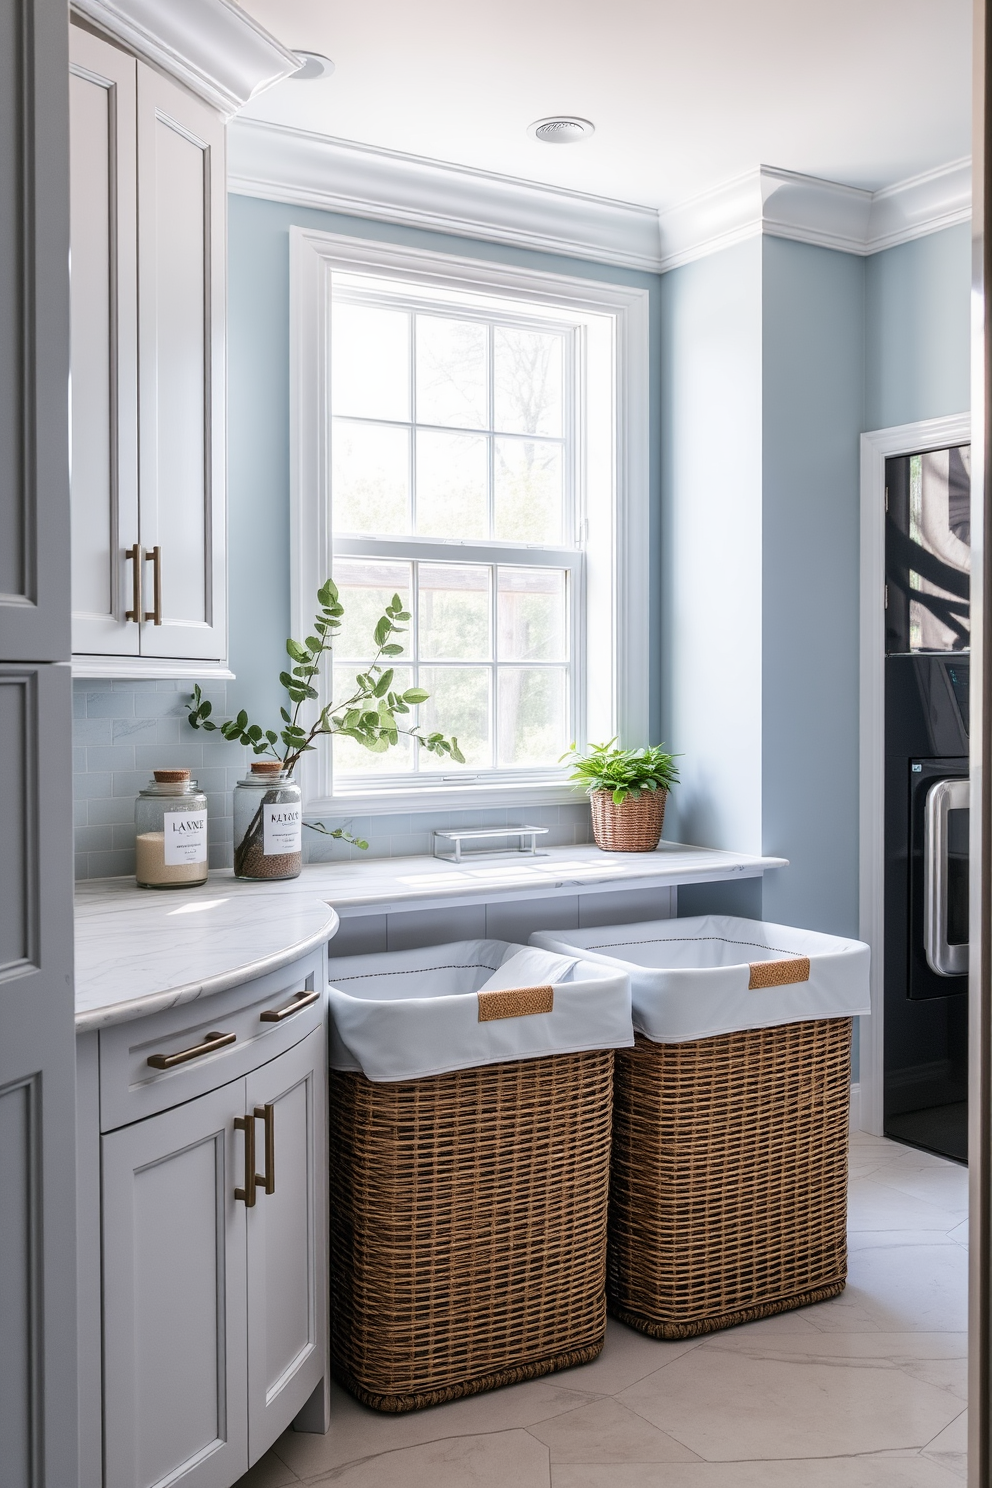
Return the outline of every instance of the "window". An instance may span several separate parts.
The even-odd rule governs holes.
[[[467,763],[458,767],[408,742],[380,756],[339,738],[313,763],[306,787],[309,806],[389,810],[451,802],[452,793],[478,804],[564,799],[562,755],[570,742],[617,733],[637,649],[626,642],[618,558],[625,552],[644,630],[646,544],[632,515],[630,468],[643,480],[618,418],[621,354],[645,292],[560,279],[294,230],[294,628],[305,629],[316,587],[332,570],[345,606],[345,622],[334,651],[334,697],[368,661],[372,624],[395,593],[412,616],[394,665],[400,686],[421,686],[431,695],[416,721],[457,736]]]

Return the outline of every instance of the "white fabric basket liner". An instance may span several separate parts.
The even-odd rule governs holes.
[[[659,1043],[680,1043],[742,1030],[869,1013],[869,947],[860,941],[764,922],[727,916],[709,915],[614,926],[534,933],[530,944],[624,969],[630,977],[634,1030]],[[749,988],[751,963],[797,958],[810,958],[809,981],[763,988]]]
[[[395,1082],[487,1065],[556,1054],[624,1047],[634,1044],[627,971],[601,960],[595,963],[579,960],[580,952],[548,953],[493,940],[474,940],[414,950],[330,959],[328,968],[331,1021],[330,1066],[335,1070],[362,1071],[372,1082]],[[554,1007],[550,1012],[480,1022],[477,993],[489,983],[494,987],[554,985]],[[499,969],[514,956],[522,956],[508,978]],[[514,980],[513,971],[523,972],[525,980]]]

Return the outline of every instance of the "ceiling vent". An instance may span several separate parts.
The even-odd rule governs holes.
[[[529,126],[528,133],[536,139],[548,144],[564,144],[576,142],[590,136],[595,132],[594,125],[588,120],[571,116],[556,116],[537,120]]]
[[[294,54],[300,61],[299,69],[290,75],[290,80],[297,81],[313,81],[328,77],[334,72],[335,68],[333,61],[324,55],[311,52],[297,50]]]

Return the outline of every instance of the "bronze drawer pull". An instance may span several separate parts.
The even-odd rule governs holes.
[[[244,1164],[245,1184],[243,1188],[237,1187],[234,1191],[235,1198],[244,1202],[246,1208],[254,1207],[256,1200],[256,1190],[257,1176],[255,1172],[255,1121],[254,1116],[234,1118],[234,1129],[244,1131]]]
[[[161,549],[157,543],[145,557],[153,562],[153,610],[144,613],[144,620],[153,622],[155,626],[161,626],[163,622],[162,617],[161,570]]]
[[[202,1043],[172,1054],[155,1054],[148,1057],[147,1064],[155,1069],[166,1070],[236,1042],[236,1033],[209,1032]]]
[[[142,567],[143,559],[141,545],[136,542],[130,549],[125,550],[125,560],[133,562],[132,581],[132,608],[126,611],[125,616],[127,621],[141,622],[142,617]]]
[[[318,990],[308,991],[304,990],[295,994],[289,1002],[278,1008],[267,1009],[260,1014],[260,1021],[273,1022],[279,1022],[316,1002],[321,994]]]
[[[264,1124],[264,1155],[265,1169],[264,1174],[255,1174],[256,1183],[262,1185],[265,1194],[270,1195],[275,1193],[274,1153],[275,1138],[274,1125],[274,1105],[270,1103],[254,1107],[253,1118],[262,1120]]]

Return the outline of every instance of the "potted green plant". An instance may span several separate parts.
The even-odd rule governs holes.
[[[668,791],[679,778],[675,758],[660,745],[631,749],[620,749],[615,738],[605,744],[593,745],[582,755],[574,747],[562,758],[574,765],[570,780],[585,789],[590,799],[595,843],[604,851],[649,852],[656,848],[661,836]]]
[[[391,659],[400,655],[404,647],[394,639],[411,619],[398,594],[393,596],[373,630],[374,655],[366,670],[356,675],[350,696],[322,707],[307,727],[302,720],[304,709],[320,698],[315,684],[344,613],[336,584],[329,578],[317,593],[318,608],[310,635],[302,643],[290,638],[285,645],[293,666],[278,676],[292,708],[280,707],[282,726],[278,731],[251,722],[246,710],[219,725],[211,719],[212,707],[197,685],[187,706],[192,728],[220,732],[225,739],[250,747],[259,760],[235,794],[234,872],[244,878],[294,878],[302,869],[301,825],[367,849],[368,843],[340,827],[330,830],[318,822],[303,821],[300,789],[292,777],[302,755],[313,750],[318,735],[345,735],[376,754],[397,745],[401,733],[418,740],[429,752],[465,763],[456,738],[403,724],[413,708],[430,697],[422,688],[395,689]]]

